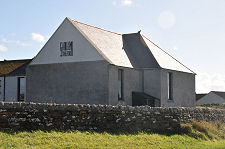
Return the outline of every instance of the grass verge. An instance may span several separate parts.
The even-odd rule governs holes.
[[[148,133],[141,132],[132,134],[124,134],[116,133],[118,134],[106,133],[88,132],[72,131],[62,132],[56,131],[46,132],[42,131],[24,132],[0,132],[0,148],[44,148],[42,149],[49,148],[107,148],[136,148],[144,149],[149,148],[160,148],[164,149],[177,148],[205,148],[203,149],[212,148],[225,148],[225,124],[220,123],[218,122],[214,123],[202,122],[194,122],[191,124],[186,124],[182,125],[181,134],[166,135],[162,134]]]

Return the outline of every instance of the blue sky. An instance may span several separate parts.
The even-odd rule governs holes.
[[[141,31],[145,35],[169,53],[179,60],[198,74],[196,78],[196,88],[197,92],[207,92],[211,90],[218,90],[225,91],[225,58],[225,1],[223,0],[162,0],[65,0],[21,0],[17,1],[7,0],[0,0],[0,59],[16,59],[33,58],[61,23],[65,17],[69,17],[73,19],[109,30],[121,33],[127,33]]]

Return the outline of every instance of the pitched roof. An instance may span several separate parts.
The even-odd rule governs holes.
[[[69,19],[73,24],[91,43],[106,60],[112,64],[119,65],[117,66],[133,67],[130,62],[123,48],[122,34],[120,34],[108,31],[92,26],[76,21]]]
[[[4,75],[8,75],[12,72],[14,71],[28,62],[30,62],[30,59],[24,59],[22,60],[8,60],[0,61],[0,76]]]
[[[28,65],[29,65],[32,60],[33,59],[28,59],[24,64],[14,70],[7,75],[12,76],[25,76],[26,74],[26,69]]]
[[[142,35],[144,40],[152,53],[156,60],[160,66],[161,68],[174,70],[183,71],[181,72],[195,73],[183,64],[177,60],[173,57],[158,46],[146,37]]]
[[[196,101],[205,96],[206,95],[208,94],[196,94]]]
[[[225,100],[225,92],[213,91],[212,92],[221,97]]]
[[[124,49],[123,50],[124,46],[123,34],[121,34],[109,31],[96,27],[76,21],[73,20],[69,18],[67,18],[83,35],[98,51],[108,62],[115,65],[133,68],[135,68],[134,63],[133,65],[132,60],[128,55]],[[151,54],[157,62],[160,67],[165,69],[169,69],[179,71],[190,73],[194,73],[194,72],[178,61],[147,38],[139,33],[140,39],[146,46]],[[131,58],[138,58],[135,55]],[[134,49],[139,50],[136,46]],[[148,67],[146,68],[150,68],[152,67]],[[145,67],[147,66],[146,64]]]

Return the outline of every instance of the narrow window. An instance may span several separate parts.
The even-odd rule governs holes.
[[[19,77],[18,80],[18,101],[24,101],[25,97],[25,83],[26,85],[25,78],[23,77]]]
[[[60,52],[61,52],[60,56],[73,56],[73,42],[71,41],[67,41],[69,42],[60,42]]]
[[[0,79],[0,96],[2,93],[2,83]]]
[[[168,91],[168,100],[173,100],[173,77],[171,72],[167,73],[167,77]]]
[[[122,69],[118,69],[118,100],[123,100],[123,70]]]

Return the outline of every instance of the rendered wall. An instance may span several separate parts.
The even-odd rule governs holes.
[[[18,78],[16,77],[6,77],[5,80],[5,101],[17,101],[17,96],[18,92],[17,88]]]
[[[109,92],[108,99],[109,97],[109,104],[112,105],[117,105],[119,101],[118,100],[118,67],[117,67],[113,65],[109,65],[108,68],[109,80],[109,84],[108,88]]]
[[[143,74],[144,80],[144,92],[159,99],[161,99],[161,70],[157,69],[148,69],[144,70],[144,76]]]
[[[141,92],[143,91],[142,86],[142,72],[139,70],[132,69],[130,68],[120,67],[112,65],[109,65],[109,104],[112,105],[117,105],[118,103],[118,69],[122,69],[123,71],[123,95],[124,101],[121,101],[120,105],[121,104],[128,105],[132,105],[132,91]]]
[[[96,61],[94,62],[82,62],[58,64],[34,65],[28,66],[27,71],[27,101],[36,102],[62,103],[91,104],[108,104],[108,63],[105,61]]]
[[[120,131],[124,132],[129,131],[135,132],[136,131],[146,131],[153,132],[151,131],[163,132],[168,131],[178,133],[180,132],[180,123],[189,123],[195,120],[198,121],[209,121],[213,122],[218,121],[225,123],[225,110],[208,109],[188,108],[153,108],[148,106],[134,107],[129,106],[125,106],[89,105],[64,105],[50,104],[18,103],[8,103],[0,102],[0,129],[27,130],[33,130],[37,129],[48,130],[54,129],[62,130],[66,130],[70,129],[75,130],[83,130],[106,131],[114,131],[118,132]]]
[[[161,72],[161,106],[171,107],[175,106],[184,107],[193,107],[196,105],[195,100],[196,102],[195,95],[195,76],[194,74],[179,72],[178,71],[166,70],[163,69]],[[167,73],[170,72],[171,72],[173,77],[173,99],[172,101],[168,100],[168,92],[167,77]]]

